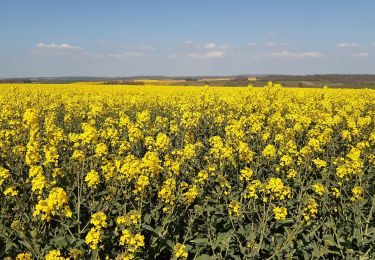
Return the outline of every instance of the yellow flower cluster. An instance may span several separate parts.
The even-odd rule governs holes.
[[[275,152],[277,152],[275,146],[271,144],[268,144],[264,149],[262,152],[262,154],[265,158],[270,159],[271,159],[271,160],[276,158],[277,153]]]
[[[273,209],[274,217],[277,220],[285,220],[285,219],[287,215],[287,208],[283,207],[276,207]]]
[[[158,196],[160,200],[164,202],[167,206],[163,208],[163,212],[164,210],[165,212],[169,210],[169,207],[173,205],[175,201],[175,194],[174,194],[176,187],[176,180],[173,178],[168,178],[163,184],[163,185],[158,193]]]
[[[91,217],[90,223],[94,225],[98,229],[107,227],[107,223],[106,221],[107,217],[105,213],[103,212],[98,212],[94,214]]]
[[[141,218],[141,214],[137,211],[136,210],[132,210],[125,216],[121,216],[117,217],[116,221],[117,225],[122,225],[126,226],[135,225],[139,224]]]
[[[247,167],[239,172],[241,173],[240,177],[240,180],[242,181],[246,180],[244,181],[250,181],[253,175],[254,174],[252,169]]]
[[[41,194],[47,185],[47,181],[44,175],[44,174],[42,166],[31,166],[29,172],[29,178],[31,179],[32,187],[32,191]]]
[[[186,246],[184,244],[178,243],[174,246],[174,255],[177,259],[182,258],[187,258],[188,256],[188,252],[186,250]]]
[[[326,193],[326,189],[324,185],[321,183],[317,183],[312,186],[315,193],[316,193],[320,196],[322,196]]]
[[[314,198],[309,198],[304,209],[303,215],[304,219],[308,221],[309,220],[316,217],[318,212],[318,205]]]
[[[290,198],[291,196],[291,188],[287,186],[286,187],[280,178],[271,178],[265,186],[266,194],[271,194],[274,198],[278,199],[283,200],[286,198]]]
[[[32,259],[32,255],[29,253],[21,253],[16,256],[16,260],[30,260]]]
[[[229,205],[229,214],[233,216],[240,216],[241,210],[241,206],[239,202],[235,201],[231,201]]]
[[[86,181],[88,187],[91,187],[96,188],[96,187],[100,182],[100,176],[98,172],[94,170],[92,170],[86,175],[85,179],[85,183]]]
[[[68,218],[72,216],[72,212],[68,204],[69,201],[68,196],[64,189],[60,187],[55,187],[51,189],[47,198],[39,201],[37,205],[35,206],[35,210],[33,214],[34,217],[41,215],[41,221],[50,221],[52,216],[59,214],[61,216],[68,217]]]
[[[122,231],[122,235],[121,235],[119,244],[122,246],[126,246],[128,251],[131,253],[134,253],[138,248],[143,247],[144,247],[144,237],[140,234],[134,234],[134,235],[127,229],[126,229]]]
[[[90,223],[94,225],[87,234],[85,240],[88,246],[92,249],[97,249],[99,242],[100,244],[101,238],[101,233],[102,229],[107,227],[107,221],[106,223],[107,218],[106,214],[103,212],[98,212],[96,213],[95,213],[91,216]]]
[[[254,180],[246,186],[245,195],[244,193],[244,198],[258,198],[258,194],[262,189],[263,191],[263,186],[260,180]]]
[[[12,187],[7,187],[4,192],[4,195],[7,196],[16,196],[18,195],[18,191],[16,190]]]
[[[92,249],[94,250],[98,248],[97,247],[99,243],[101,240],[101,229],[99,228],[95,228],[95,227],[90,229],[85,238],[85,241],[88,246]]]
[[[2,185],[2,184],[6,179],[10,177],[10,173],[9,170],[2,167],[0,167],[0,185]]]
[[[352,201],[357,201],[361,199],[363,194],[363,188],[359,186],[357,186],[352,189],[352,194],[353,194],[351,198],[349,199]]]
[[[70,258],[66,258],[62,256],[61,257],[61,253],[60,250],[51,250],[51,252],[50,250],[46,256],[45,255],[45,260],[67,260]]]
[[[197,197],[199,193],[196,185],[192,185],[185,193],[186,194],[184,194],[189,204],[193,203],[194,201]]]

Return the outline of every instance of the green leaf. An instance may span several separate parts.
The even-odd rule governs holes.
[[[148,225],[144,224],[142,225],[143,229],[144,229],[151,232],[151,234],[155,237],[159,237],[159,235],[155,229]]]
[[[333,236],[331,235],[326,234],[326,235],[323,236],[323,240],[325,241],[325,240],[329,241],[331,246],[336,246],[336,242]]]
[[[63,248],[67,246],[68,244],[68,242],[66,238],[62,236],[61,237],[57,237],[51,240],[53,241],[50,242],[54,243],[54,246],[55,244],[57,248]]]
[[[91,255],[91,260],[97,260],[98,258],[98,251],[96,250],[92,250]]]
[[[19,240],[18,242],[22,245],[26,247],[28,250],[32,251],[33,250],[31,244],[28,242],[24,240]]]
[[[231,254],[229,255],[233,258],[231,259],[237,260],[241,260],[242,258],[237,255]]]
[[[78,239],[80,240],[76,240],[74,243],[74,246],[77,247],[79,247],[85,244],[86,243],[84,239]]]
[[[197,260],[208,260],[212,259],[212,257],[206,254],[203,254],[195,258]]]
[[[171,240],[167,240],[166,243],[172,250],[174,248],[174,244]]]
[[[191,242],[197,244],[208,245],[209,243],[208,238],[197,238],[190,241]]]

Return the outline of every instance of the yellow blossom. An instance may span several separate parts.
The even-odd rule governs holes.
[[[107,225],[106,221],[107,217],[105,213],[103,212],[98,212],[94,214],[91,217],[90,223],[94,225],[97,228],[103,228],[107,227]]]
[[[321,183],[315,183],[317,184],[312,185],[314,192],[321,196],[322,196],[326,193],[326,189],[324,185]]]
[[[97,249],[98,243],[100,243],[101,239],[101,229],[99,228],[93,227],[93,229],[92,227],[86,236],[85,239],[86,244],[92,249],[94,250]]]
[[[304,207],[303,215],[304,219],[308,221],[309,220],[312,218],[315,218],[318,212],[318,205],[314,198],[310,198],[307,201],[305,209]]]
[[[92,170],[86,175],[85,179],[85,183],[86,181],[88,187],[91,187],[96,188],[96,187],[100,182],[100,177],[98,172],[94,170]]]
[[[68,205],[68,201],[69,201],[67,194],[63,188],[59,187],[56,187],[52,188],[47,198],[43,200],[40,200],[36,206],[35,205],[35,210],[32,216],[36,216],[41,215],[41,220],[46,221],[50,221],[51,217],[61,213],[65,216],[70,218],[72,214],[70,209]]]
[[[32,260],[32,255],[29,253],[21,253],[16,256],[16,260]]]
[[[187,258],[188,256],[188,252],[186,250],[186,246],[183,244],[177,243],[174,247],[174,255],[177,259],[180,258]]]
[[[236,201],[231,201],[229,205],[229,213],[230,215],[239,216],[240,214],[241,205]]]
[[[45,255],[45,260],[61,260],[70,259],[68,258],[64,258],[61,254],[60,250],[51,250],[51,252],[50,250],[46,256]]]
[[[108,154],[108,148],[106,144],[104,143],[101,143],[97,144],[95,148],[95,152],[98,157],[104,156]]]
[[[285,220],[287,213],[287,209],[284,207],[276,207],[273,209],[274,217],[277,220]]]
[[[0,185],[2,185],[2,184],[6,179],[10,177],[10,173],[9,170],[0,166]]]
[[[283,200],[287,197],[290,198],[291,194],[291,188],[287,186],[286,187],[280,178],[270,178],[270,179],[266,185],[265,186],[266,192],[267,194],[271,194],[276,198],[282,200]]]
[[[10,196],[14,197],[12,196],[16,196],[18,195],[18,191],[16,190],[12,187],[7,187],[4,192],[5,197],[6,196]]]
[[[354,202],[355,201],[357,201],[361,199],[363,194],[363,188],[359,186],[357,186],[352,189],[352,194],[353,194],[351,198],[349,199]]]
[[[247,167],[243,169],[239,172],[241,173],[240,177],[240,181],[250,181],[254,173],[252,169]]]
[[[189,204],[190,204],[195,200],[199,193],[198,192],[197,186],[196,185],[192,185],[184,195],[186,198]]]
[[[339,189],[335,187],[333,187],[332,190],[332,194],[335,198],[339,198],[341,194]]]
[[[262,155],[265,157],[270,160],[274,159],[276,156],[276,149],[274,145],[268,144],[264,149],[262,152]]]

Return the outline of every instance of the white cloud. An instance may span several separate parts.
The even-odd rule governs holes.
[[[209,43],[207,44],[203,46],[201,46],[205,49],[218,49],[225,50],[233,48],[229,45],[218,45],[215,43]]]
[[[252,42],[247,45],[250,47],[255,47],[258,45],[256,43]]]
[[[287,46],[287,43],[281,42],[275,42],[274,41],[266,43],[266,46],[269,47],[276,47],[283,46]]]
[[[273,36],[277,33],[270,31],[272,32],[268,32],[267,31],[266,36]]]
[[[81,50],[82,48],[78,46],[74,46],[69,44],[64,43],[60,44],[56,44],[54,43],[48,44],[41,42],[37,44],[37,48],[42,49],[46,49],[63,50]]]
[[[113,54],[109,54],[108,56],[112,58],[119,59],[125,59],[129,57],[140,57],[145,56],[144,53],[138,52],[123,52],[125,53]]]
[[[233,47],[229,45],[222,45],[218,47],[219,49],[228,50],[226,49],[231,49]]]
[[[211,49],[216,48],[216,44],[214,43],[209,43],[205,45],[204,48],[209,49]]]
[[[213,58],[222,57],[226,54],[225,53],[224,51],[212,51],[207,53],[206,52],[206,56],[210,58]]]
[[[364,57],[369,57],[370,56],[369,53],[361,52],[362,53],[358,53],[349,55],[351,57],[355,57],[359,58]]]
[[[154,51],[155,49],[155,47],[149,46],[143,46],[139,47],[140,50],[145,51]]]
[[[188,40],[183,43],[189,45],[193,44],[193,41],[192,40]]]
[[[106,55],[98,54],[94,54],[91,56],[95,59],[102,59],[108,57]]]
[[[193,58],[221,58],[225,56],[225,52],[223,51],[208,51],[210,52],[202,53],[194,53],[188,54],[188,57]]]
[[[273,52],[257,55],[254,57],[258,59],[265,58],[309,58],[323,58],[326,56],[318,52],[295,52],[283,51],[281,52]]]
[[[337,47],[342,48],[348,48],[357,47],[361,46],[357,43],[349,43],[343,42],[345,43],[339,43],[337,46]]]

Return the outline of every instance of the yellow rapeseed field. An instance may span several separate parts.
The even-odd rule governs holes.
[[[44,85],[40,84],[0,84],[0,259],[185,259],[316,259],[320,258],[341,259],[375,259],[375,177],[375,91],[366,89],[287,89],[271,82],[263,88],[243,87],[196,87],[132,86],[89,84]]]

